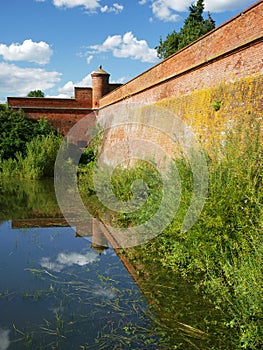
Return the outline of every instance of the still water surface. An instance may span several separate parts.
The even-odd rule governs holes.
[[[193,285],[181,281],[153,266],[149,266],[147,280],[142,281],[139,288],[112,248],[98,251],[91,248],[91,237],[78,237],[73,227],[66,227],[57,205],[52,181],[32,182],[6,182],[0,182],[0,350],[39,349],[171,349],[225,349],[214,329],[213,322],[218,315],[194,293]],[[153,272],[149,279],[149,270]]]

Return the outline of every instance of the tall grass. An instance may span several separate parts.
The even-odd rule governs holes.
[[[226,316],[224,325],[234,348],[255,350],[263,347],[263,306],[262,302],[263,288],[263,239],[262,235],[263,211],[262,161],[263,149],[263,138],[261,126],[261,121],[256,119],[252,114],[239,119],[236,125],[229,130],[223,143],[215,146],[208,161],[209,175],[209,192],[204,208],[196,224],[186,233],[181,232],[181,225],[192,195],[193,187],[191,170],[189,164],[184,160],[177,159],[176,165],[181,177],[182,193],[180,207],[173,221],[163,233],[149,243],[133,249],[135,255],[140,257],[143,263],[144,258],[151,256],[152,260],[157,260],[169,271],[195,281],[196,285],[214,304],[215,308],[222,310]],[[162,190],[162,186],[154,186],[148,199],[149,207],[135,213],[111,213],[115,218],[115,223],[122,227],[139,224],[144,220],[148,220],[152,208],[150,199],[159,198],[158,193]],[[115,173],[112,182],[113,189],[120,199],[125,200],[130,199],[130,183],[141,171],[138,167],[129,171],[120,170]],[[143,178],[152,179],[149,174],[150,168],[144,167],[145,174]],[[102,207],[97,200],[94,212],[99,212]],[[132,250],[128,253],[132,256]]]
[[[4,159],[0,159],[0,176],[5,177],[15,177],[31,179],[39,179],[45,177],[52,177],[54,173],[54,166],[58,150],[61,143],[61,137],[52,134],[45,136],[37,136],[30,141],[26,145],[26,153],[24,157],[21,152],[17,152],[14,158]]]
[[[227,133],[225,142],[214,149],[209,164],[209,191],[207,200],[199,220],[187,233],[182,234],[179,229],[184,211],[182,210],[165,232],[154,241],[138,249],[151,254],[160,261],[164,267],[196,281],[197,287],[206,293],[207,297],[214,303],[215,307],[226,313],[227,319],[225,326],[230,328],[229,334],[233,339],[234,347],[240,349],[261,349],[263,345],[263,306],[262,302],[263,288],[263,238],[262,234],[263,212],[262,160],[263,150],[261,123],[252,116],[241,118],[236,127]],[[186,162],[179,161],[181,168],[180,172],[183,183],[191,182],[191,176]],[[184,186],[184,195],[183,204],[189,197],[188,188]]]

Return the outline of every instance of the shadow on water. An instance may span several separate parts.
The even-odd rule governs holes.
[[[126,255],[109,248],[92,249],[92,237],[78,238],[74,228],[67,227],[57,204],[52,180],[43,181],[0,181],[0,310],[0,350],[31,349],[183,349],[227,349],[219,338],[216,319],[221,316],[210,307],[195,291],[193,285],[184,281],[162,269],[153,262],[144,260],[142,267],[140,258],[129,260]]]

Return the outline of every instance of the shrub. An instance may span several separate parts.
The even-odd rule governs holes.
[[[37,121],[28,119],[22,111],[15,111],[8,109],[0,109],[0,159],[7,159],[11,158],[14,159],[17,152],[20,152],[24,157],[27,151],[26,144],[38,135],[47,135],[51,134],[58,135],[57,131],[52,127],[48,123],[46,119],[41,119]]]

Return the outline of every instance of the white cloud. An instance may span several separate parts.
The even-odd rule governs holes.
[[[87,87],[92,85],[92,81],[91,74],[86,75],[81,81],[80,81],[75,84],[75,86],[82,87]]]
[[[76,252],[68,253],[59,253],[55,261],[52,261],[49,257],[45,257],[41,258],[40,263],[42,267],[52,271],[59,272],[63,270],[64,268],[69,267],[74,265],[83,266],[90,264],[98,260],[99,258],[98,254],[92,251],[90,251],[85,254],[75,253]]]
[[[90,64],[94,56],[93,55],[89,55],[86,60],[87,63]]]
[[[102,288],[102,287],[97,285],[96,288],[93,293],[97,296],[104,298],[110,299],[111,300],[115,298],[116,296],[116,294],[112,288]]]
[[[172,14],[172,12],[168,6],[161,1],[159,1],[152,4],[152,11],[155,17],[156,17],[159,19],[165,21],[163,22],[174,21],[172,22],[179,20],[180,18],[180,16],[176,14]]]
[[[85,8],[89,12],[96,12],[96,11],[100,6],[99,1],[101,0],[53,0],[53,4],[57,7],[61,7],[72,8],[79,6],[81,6]]]
[[[5,330],[0,328],[0,350],[7,350],[10,344],[10,340],[9,337],[10,330]]]
[[[26,40],[21,44],[13,43],[9,46],[4,44],[0,44],[0,55],[3,55],[4,60],[13,61],[23,61],[34,62],[42,65],[48,63],[53,52],[49,45],[45,42],[42,41],[38,42],[34,42],[30,39]]]
[[[106,12],[112,12],[116,14],[120,13],[123,9],[124,7],[121,5],[117,3],[115,3],[111,6],[106,5],[100,8],[101,12],[105,13]]]
[[[222,12],[234,10],[241,10],[246,8],[253,3],[252,2],[251,0],[230,0],[232,1],[226,0],[205,0],[205,9],[206,11],[215,12]]]
[[[0,91],[8,93],[17,94],[21,96],[25,96],[29,91],[38,89],[43,90],[53,87],[56,83],[60,81],[61,73],[54,71],[46,71],[41,68],[21,68],[13,64],[9,64],[4,62],[0,62]]]
[[[139,60],[142,62],[153,62],[157,61],[157,54],[155,49],[150,48],[145,40],[138,40],[131,32],[127,32],[122,36],[120,35],[108,36],[106,40],[100,45],[95,45],[88,47],[92,50],[89,52],[93,54],[98,53],[111,51],[114,57],[129,58]]]
[[[53,4],[57,7],[73,8],[76,7],[80,6],[85,8],[85,11],[86,9],[88,13],[96,13],[99,8],[102,13],[111,12],[117,14],[118,14],[122,11],[124,7],[121,4],[117,3],[113,3],[112,6],[107,5],[103,6],[100,5],[100,0],[53,0]],[[39,1],[43,1],[45,0],[41,0]]]
[[[145,5],[148,1],[151,5],[150,6],[152,10],[153,15],[160,20],[166,22],[174,22],[180,20],[181,18],[179,14],[174,12],[182,12],[187,11],[189,7],[193,1],[191,0],[176,0],[178,1],[170,0],[142,0],[138,3],[141,5]]]
[[[139,5],[144,5],[149,2],[153,15],[160,20],[165,22],[172,21],[176,21],[180,19],[180,15],[177,13],[184,12],[188,12],[189,7],[194,1],[196,4],[196,1],[188,0],[143,0],[139,1]],[[237,10],[244,9],[248,6],[252,4],[252,0],[205,0],[205,11],[216,12],[224,12],[232,10]]]
[[[92,83],[91,74],[89,74],[82,79],[82,80],[75,83],[72,82],[74,81],[69,81],[63,86],[58,89],[58,90],[60,94],[56,96],[45,96],[48,97],[53,97],[68,98],[73,96],[74,94],[74,86],[83,87],[87,87],[91,86]]]
[[[55,95],[51,96],[51,95],[45,97],[49,97],[66,98],[71,98],[74,94],[74,83],[72,81],[68,81],[68,82],[58,89],[59,94],[54,96]]]

